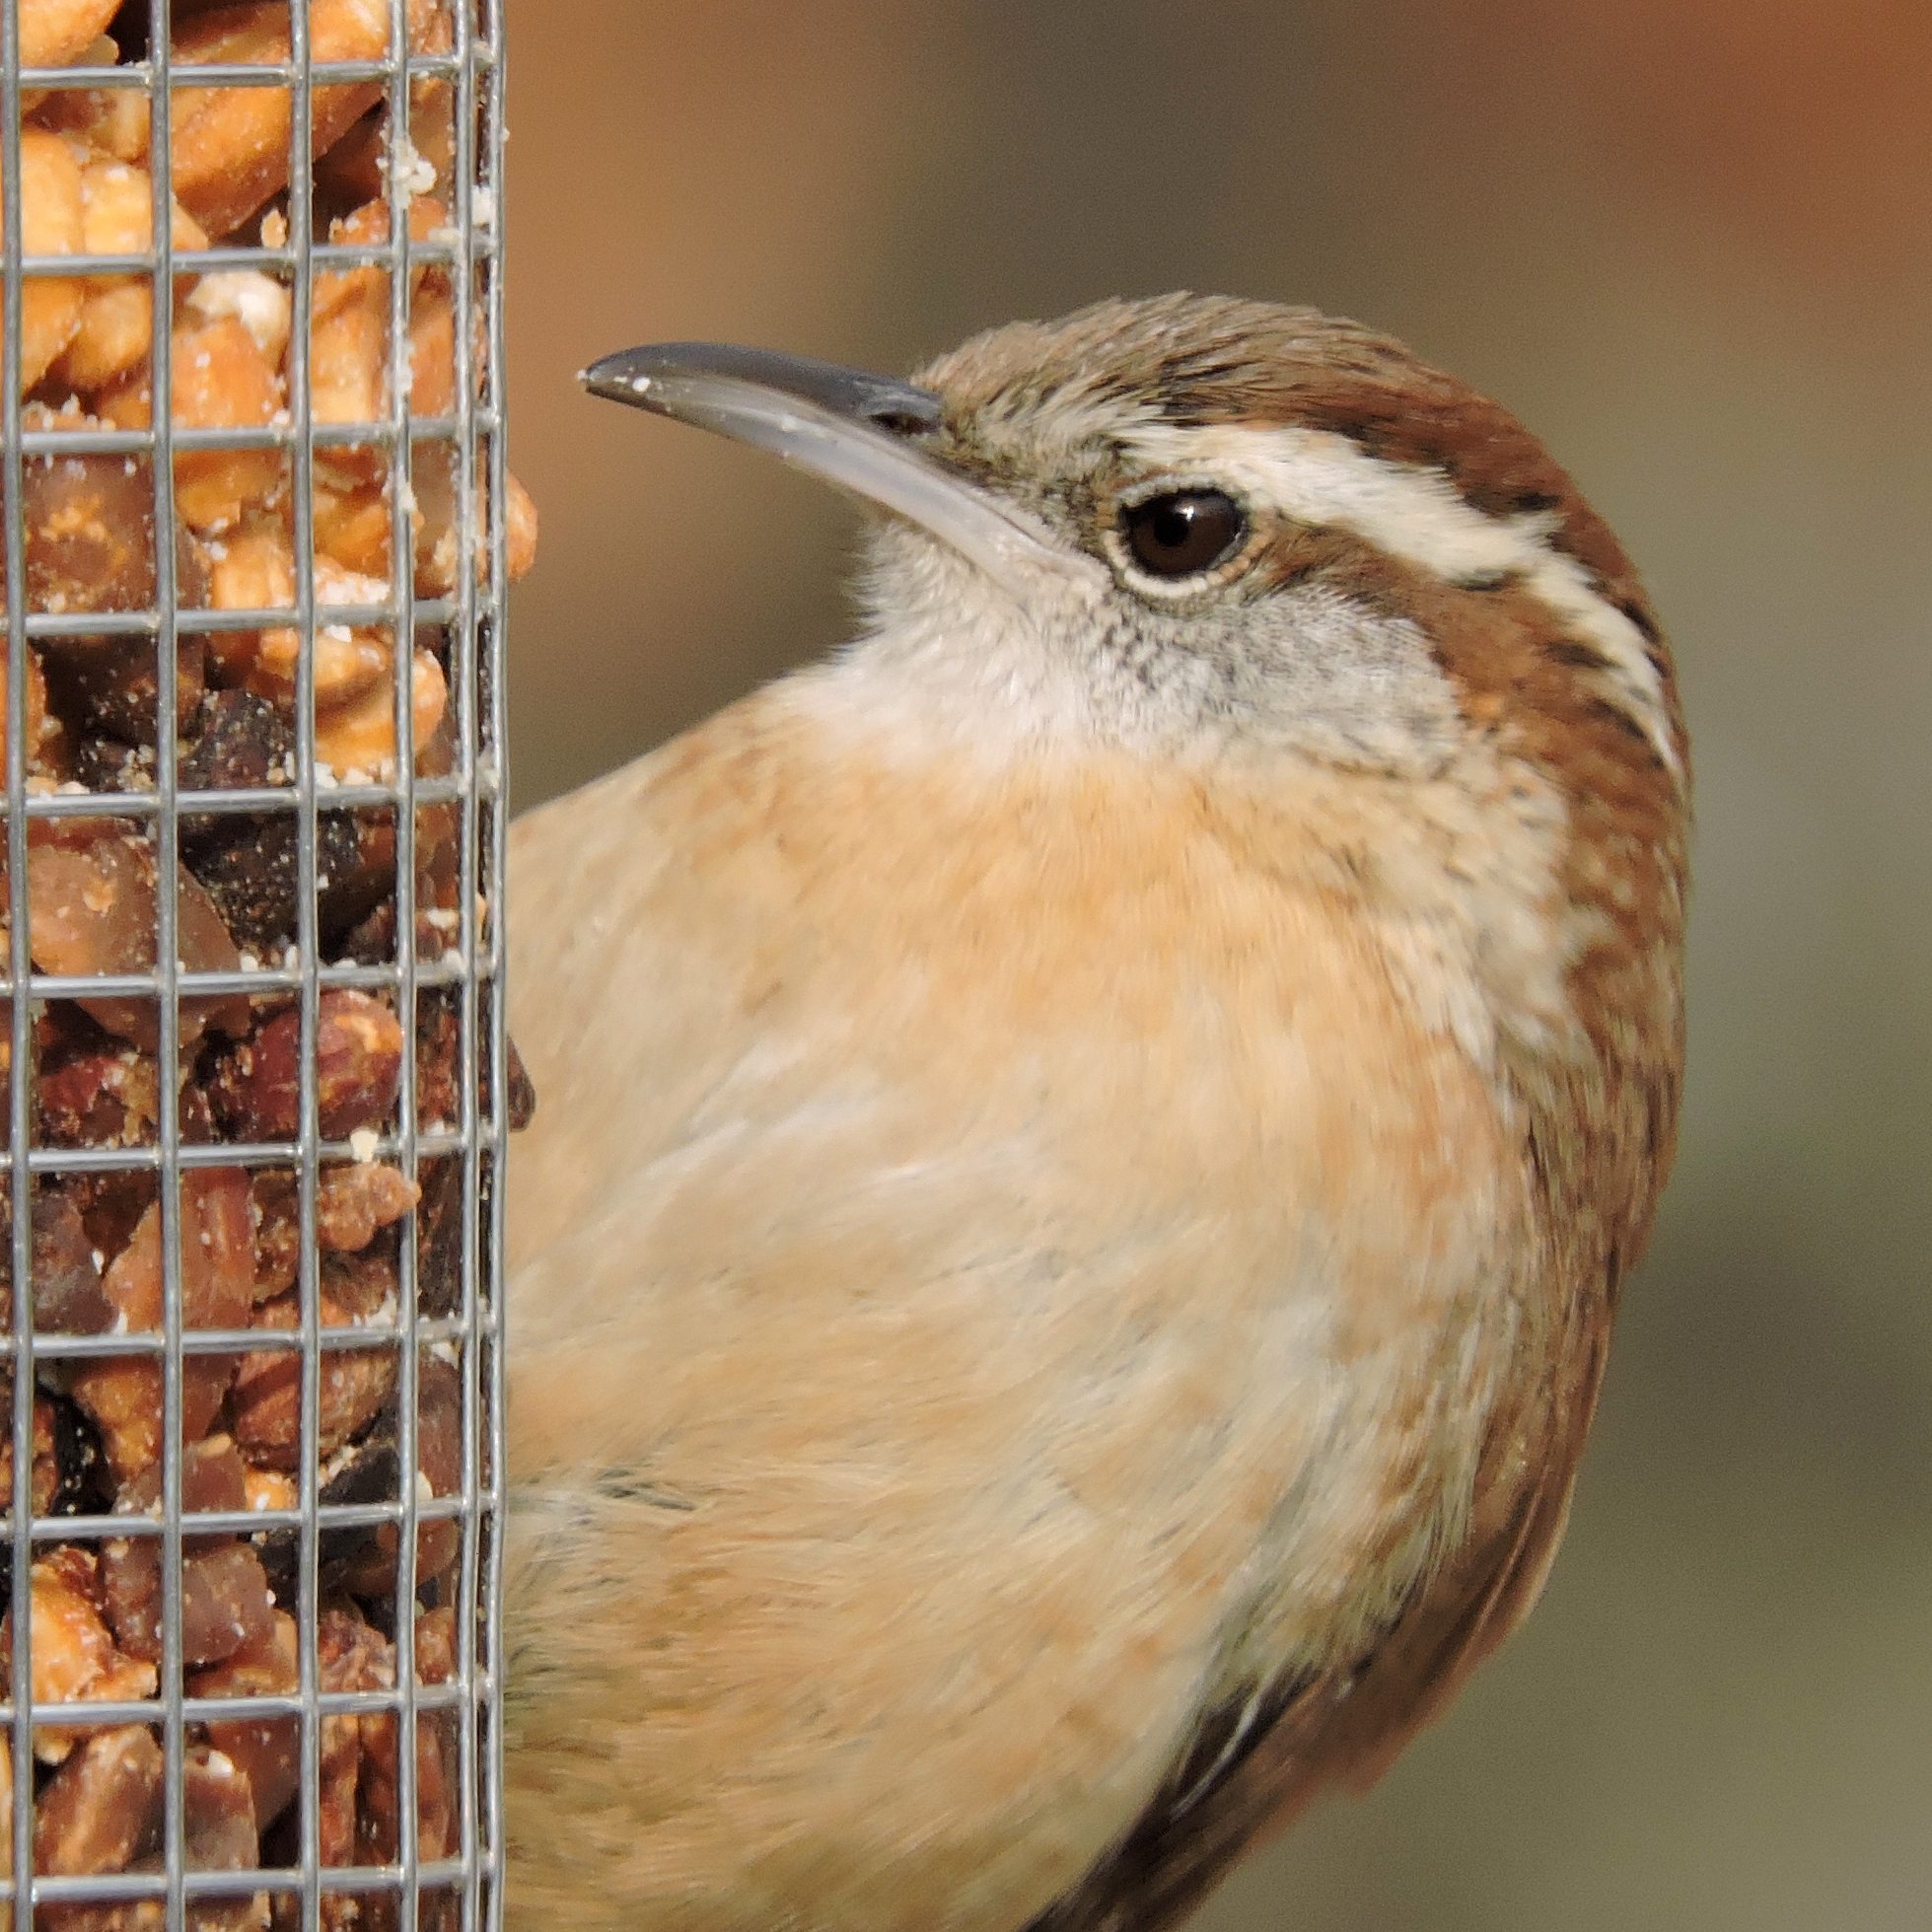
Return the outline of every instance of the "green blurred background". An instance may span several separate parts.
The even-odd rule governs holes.
[[[511,319],[515,465],[542,508],[543,547],[513,619],[516,783],[526,804],[623,759],[838,638],[851,512],[762,458],[580,397],[571,373],[594,354],[653,337],[727,336],[900,371],[983,324],[1179,285],[1307,301],[1381,324],[1502,397],[1546,438],[1645,566],[1680,651],[1700,780],[1689,1095],[1681,1162],[1649,1263],[1632,1287],[1567,1546],[1538,1613],[1368,1800],[1330,1805],[1224,1889],[1202,1928],[1814,1932],[1932,1926],[1932,1199],[1931,844],[1925,772],[1932,702],[1932,11],[1920,0],[1592,0],[1578,6],[1415,0],[1053,4],[1048,0],[708,1],[525,0],[512,6]]]

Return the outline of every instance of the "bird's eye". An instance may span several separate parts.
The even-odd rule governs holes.
[[[1163,493],[1127,506],[1121,513],[1121,526],[1128,552],[1141,568],[1154,577],[1175,580],[1204,573],[1225,559],[1247,536],[1248,521],[1240,505],[1226,493],[1210,489],[1187,489]]]

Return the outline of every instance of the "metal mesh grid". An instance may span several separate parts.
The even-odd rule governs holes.
[[[501,1918],[494,1526],[501,1504],[500,1218],[492,1208],[507,1112],[497,886],[503,868],[501,613],[507,581],[498,209],[502,131],[499,5],[389,0],[381,58],[317,59],[327,0],[284,7],[286,58],[187,65],[176,28],[209,15],[189,0],[120,7],[106,44],[63,67],[21,67],[36,0],[0,0],[4,359],[0,363],[6,663],[6,1113],[11,1427],[4,1742],[14,1800],[1,1891],[15,1926],[491,1925]],[[36,252],[23,134],[58,96],[133,91],[146,103],[151,246],[130,253]],[[318,212],[318,100],[352,85],[376,96],[357,123],[402,130],[440,85],[452,107],[445,206],[427,234],[389,219],[386,240],[332,241]],[[176,354],[184,290],[233,270],[268,278],[288,294],[283,407],[261,424],[182,425]],[[36,285],[131,275],[152,287],[151,427],[58,406],[59,378],[29,366]],[[178,122],[189,87],[278,91],[289,107],[282,191],[236,229],[189,249],[177,236]],[[41,595],[34,486],[111,458],[152,489],[144,595]],[[222,537],[183,530],[185,477],[202,453],[268,453],[283,481],[271,504],[299,563],[284,596],[251,604],[206,598],[192,543],[213,554]],[[283,703],[288,755],[262,773],[206,782],[183,709],[217,645],[291,627],[299,643]],[[107,783],[45,754],[41,660],[108,647],[151,674],[152,745]],[[197,839],[293,850],[287,943],[210,963],[198,941]],[[383,410],[362,421],[318,411],[310,352],[329,278],[374,266],[388,293]],[[137,957],[74,960],[42,932],[75,907],[56,903],[46,853],[103,856],[105,840],[137,852],[88,877],[146,880],[153,924]],[[390,1229],[394,1292],[350,1319],[327,1298],[342,1250],[327,1248],[335,1176],[392,1167],[418,1195]],[[319,1060],[333,1000],[346,988],[394,1013],[402,1044],[382,1119],[344,1131],[326,1116]],[[153,1122],[95,1139],[48,1128],[44,1056],[99,1034],[116,1065],[153,1068]],[[330,768],[318,640],[389,640],[392,757],[367,768]],[[388,595],[335,596],[314,559],[328,453],[358,455],[387,514]],[[292,1682],[248,1665],[269,1642],[208,1658],[206,1564],[252,1551],[295,1638]],[[118,1254],[90,1251],[112,1320],[74,1322],[48,1303],[47,1203],[84,1201],[88,1237],[145,1187],[152,1199]],[[295,1015],[292,1132],[217,1116],[201,1101],[211,1063],[259,1071],[269,1022]],[[388,831],[391,947],[375,958],[381,903],[342,950],[325,914],[342,824]],[[252,1276],[249,1311],[200,1326],[214,1201],[237,1199],[247,1176]],[[263,1468],[207,1445],[235,1427],[245,1372],[286,1393],[295,1362],[293,1441]],[[411,330],[425,275],[452,296],[448,408],[414,409]],[[111,1666],[63,1676],[61,1565],[75,1550]],[[292,1176],[295,1284],[260,1303],[263,1187]],[[446,486],[456,566],[438,595],[422,595],[419,491],[434,465]],[[259,1837],[255,1863],[194,1807],[240,1760]],[[102,1583],[159,1546],[147,1674],[123,1625],[140,1619]],[[130,1322],[109,1291],[137,1242],[158,1235],[159,1322]],[[387,1394],[375,1416],[332,1448],[331,1408],[358,1362]],[[386,141],[383,199],[410,208],[425,161],[409,141]],[[434,752],[420,742],[419,653],[448,688]],[[375,1638],[348,1688],[329,1646],[352,1613]],[[107,1427],[112,1389],[135,1438],[156,1438],[151,1469]],[[271,1817],[267,1770],[292,1756],[297,1790]],[[159,1788],[126,1770],[159,1744]],[[206,1492],[216,1463],[243,1493]],[[92,1422],[71,1483],[62,1458]]]

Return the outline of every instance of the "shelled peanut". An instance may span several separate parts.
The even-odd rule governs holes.
[[[513,480],[500,504],[459,490],[456,433],[487,349],[458,333],[472,305],[452,257],[456,89],[447,74],[410,73],[407,128],[390,127],[386,86],[358,81],[314,88],[312,234],[328,245],[383,250],[398,218],[412,239],[400,343],[388,260],[315,268],[307,332],[297,332],[288,268],[291,100],[285,87],[196,85],[196,66],[288,58],[289,6],[175,0],[169,152],[175,283],[162,298],[149,268],[67,274],[59,258],[147,254],[156,221],[152,115],[140,89],[35,84],[23,95],[20,247],[52,266],[20,282],[22,426],[61,445],[21,462],[23,606],[65,622],[21,644],[26,793],[98,794],[99,811],[29,819],[25,949],[36,972],[80,978],[152,973],[168,875],[179,966],[226,974],[288,963],[306,926],[327,966],[393,966],[401,941],[433,961],[490,907],[460,904],[462,816],[454,804],[338,800],[339,786],[397,787],[406,744],[416,776],[449,774],[457,757],[448,626],[395,619],[395,596],[448,597],[497,522],[515,577],[533,560],[536,512]],[[460,1312],[465,1167],[457,1153],[385,1152],[398,1126],[453,1127],[475,1040],[465,1038],[455,989],[421,986],[410,1017],[392,984],[322,986],[309,1016],[287,988],[179,998],[173,1115],[191,1162],[167,1185],[139,1157],[159,1143],[166,1094],[157,1000],[121,990],[38,1002],[28,1068],[11,1065],[10,1010],[0,1001],[0,1097],[23,1079],[35,1147],[29,1282],[13,1281],[12,1196],[0,1189],[0,1316],[26,1293],[36,1346],[31,1389],[0,1375],[1,1410],[24,1404],[35,1514],[157,1521],[172,1480],[188,1515],[170,1666],[159,1534],[36,1539],[27,1584],[35,1702],[64,1706],[33,1733],[36,1868],[63,1876],[160,1870],[164,1765],[156,1725],[90,1719],[89,1706],[293,1692],[308,1617],[323,1690],[394,1688],[402,1574],[414,1572],[415,1680],[431,1687],[454,1678],[460,1527],[435,1507],[462,1493],[468,1414],[463,1338],[405,1338],[407,1321]],[[191,1872],[286,1865],[296,1845],[297,1725],[285,1717],[191,1720],[179,1813]],[[324,1720],[316,1805],[323,1867],[394,1863],[399,1848],[400,1723],[391,1710]],[[144,60],[148,10],[124,0],[18,0],[21,56],[32,67]],[[321,1531],[319,1602],[302,1601],[297,1532],[197,1533],[193,1515],[295,1510],[309,1454],[323,1504],[421,1504],[413,1552],[394,1520]],[[173,867],[127,797],[152,792],[166,744],[183,790],[292,790],[304,736],[315,751],[314,853],[292,808],[183,813]],[[459,1838],[454,1714],[417,1719],[416,1846],[426,1860],[454,1854]],[[309,0],[308,46],[314,61],[377,61],[392,55],[390,0]],[[175,447],[159,522],[154,459],[90,442],[154,424],[159,327],[166,326],[168,427],[259,435],[262,447]],[[191,1902],[187,1923],[235,1932],[300,1920],[269,1891]],[[162,1925],[158,1901],[42,1904],[36,1921],[77,1932]],[[173,1242],[184,1338],[172,1443],[160,1341]],[[451,0],[407,0],[407,53],[448,53]],[[325,1925],[394,1927],[394,1899],[348,1891],[323,1897]],[[286,1148],[303,1129],[305,1070],[324,1154],[306,1188]],[[314,1413],[305,1419],[302,1338],[309,1297],[322,1341]],[[166,666],[151,619],[165,594],[189,617]],[[312,453],[280,448],[301,396],[324,437]],[[397,866],[412,851],[415,932],[396,933]],[[262,250],[263,266],[196,267],[213,246]],[[297,521],[296,464],[308,467],[307,543]],[[12,1434],[0,1441],[0,1481],[12,1496]],[[12,1608],[0,1619],[0,1669],[14,1646]],[[108,1353],[62,1342],[131,1337]],[[306,1193],[316,1252],[302,1253]]]

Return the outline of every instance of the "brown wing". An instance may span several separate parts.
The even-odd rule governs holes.
[[[1252,1696],[1206,1716],[1184,1759],[1129,1833],[1072,1892],[1033,1921],[1026,1932],[1161,1932],[1196,1907],[1242,1854],[1289,1825],[1315,1795],[1334,1785],[1363,1789],[1381,1775],[1416,1732],[1446,1708],[1472,1670],[1531,1609],[1544,1582],[1566,1520],[1574,1473],[1594,1402],[1607,1331],[1586,1354],[1567,1408],[1539,1480],[1527,1481],[1526,1432],[1519,1426],[1493,1432],[1478,1479],[1477,1515],[1469,1537],[1352,1670],[1256,1689]]]

